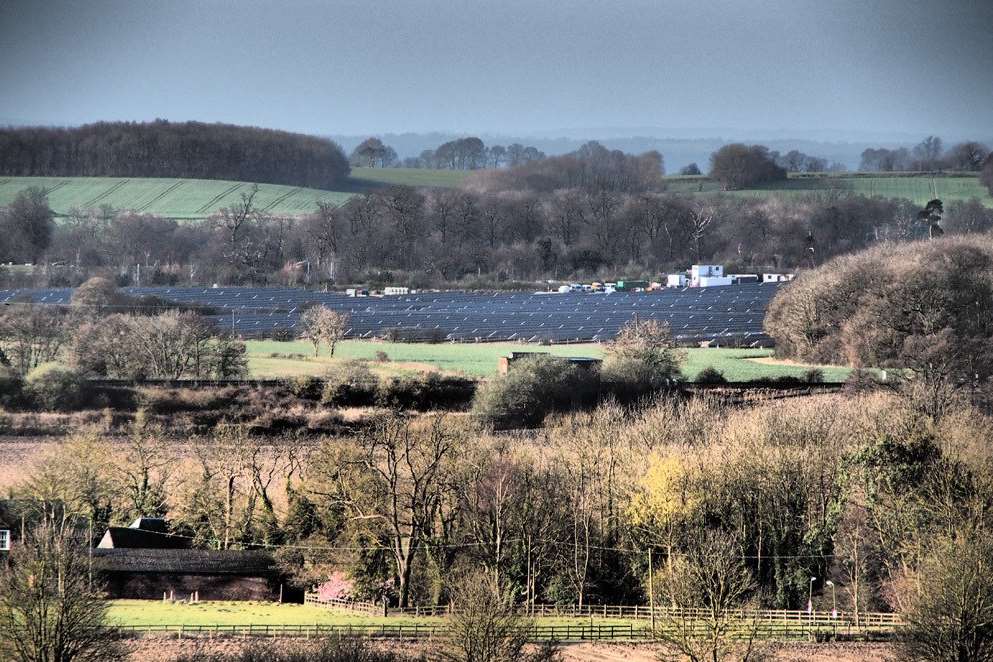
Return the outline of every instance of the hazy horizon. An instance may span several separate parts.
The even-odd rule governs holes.
[[[974,1],[939,3],[898,0],[819,2],[782,0],[745,4],[728,0],[699,4],[629,0],[608,5],[588,0],[562,3],[509,0],[494,5],[457,0],[410,0],[404,3],[231,1],[148,3],[96,0],[88,3],[9,0],[0,4],[1,121],[70,125],[102,120],[203,120],[255,125],[325,135],[431,132],[523,135],[608,130],[635,134],[646,127],[678,132],[719,127],[729,134],[797,133],[888,135],[961,137],[993,134],[993,39],[993,3]]]

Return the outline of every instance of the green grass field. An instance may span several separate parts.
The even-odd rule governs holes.
[[[340,343],[332,360],[323,349],[319,357],[314,358],[312,345],[302,341],[247,341],[250,373],[255,377],[281,378],[302,375],[322,375],[333,365],[348,359],[366,359],[379,374],[427,371],[431,369],[476,377],[487,377],[496,374],[497,358],[513,351],[544,351],[561,356],[579,356],[602,357],[602,345],[584,344],[542,346],[507,343],[455,344],[395,343],[351,340]],[[713,367],[721,371],[729,381],[743,381],[762,378],[773,378],[786,375],[802,376],[809,366],[761,362],[756,360],[771,361],[772,350],[755,349],[692,348],[687,350],[682,369],[687,379],[692,380],[705,367]],[[826,381],[843,381],[851,371],[845,367],[822,366]],[[376,353],[382,351],[390,358],[388,363],[376,363]]]
[[[106,204],[116,209],[129,210],[180,219],[204,218],[224,207],[240,202],[241,194],[249,190],[251,184],[231,181],[161,178],[121,178],[87,177],[67,178],[14,177],[0,179],[0,206],[12,201],[19,191],[32,186],[48,189],[49,204],[57,214],[64,215],[72,208],[92,209]],[[258,207],[274,214],[301,214],[315,210],[318,199],[342,204],[353,194],[349,193],[260,183],[255,203]]]
[[[108,611],[108,620],[111,624],[133,626],[264,625],[415,625],[443,624],[443,617],[392,615],[388,617],[374,616],[311,605],[258,602],[214,601],[195,604],[171,603],[154,600],[113,600]],[[590,617],[543,617],[537,620],[543,625],[581,625],[591,623]],[[625,619],[595,617],[592,622],[603,625],[625,625],[633,621]],[[644,620],[633,623],[643,624]]]
[[[281,604],[269,602],[202,602],[198,604],[172,603],[153,600],[113,600],[108,613],[108,620],[114,624],[136,626],[159,625],[307,625],[318,624],[355,625],[388,622],[394,624],[405,624],[439,622],[438,618],[392,616],[387,619],[367,616],[362,614],[328,609],[312,605],[292,604]]]
[[[364,184],[373,186],[390,185],[403,185],[419,187],[458,187],[470,173],[463,171],[439,170],[408,168],[353,168],[351,172],[352,179],[360,186]]]
[[[33,186],[45,187],[49,192],[49,203],[58,215],[64,215],[72,208],[92,209],[105,204],[119,210],[130,210],[179,219],[203,218],[237,202],[252,184],[232,181],[164,178],[129,178],[91,177],[60,178],[40,177],[0,177],[0,206],[10,203],[20,190]],[[818,192],[850,191],[871,196],[905,198],[922,205],[936,196],[947,202],[975,197],[993,207],[993,199],[975,176],[923,176],[825,175],[792,177],[787,181],[764,188],[735,191],[733,195],[756,197],[772,195],[800,196]],[[319,199],[341,204],[356,193],[395,184],[423,187],[455,187],[463,182],[468,173],[459,171],[396,168],[392,169],[354,168],[349,182],[336,191],[268,184],[261,184],[255,204],[272,214],[301,214],[313,211]],[[705,177],[666,177],[668,191],[690,194],[714,194],[720,192],[717,183]]]
[[[117,210],[130,210],[178,219],[203,218],[240,201],[242,193],[249,191],[251,183],[220,180],[162,178],[72,177],[0,177],[0,205],[9,204],[21,190],[31,187],[42,187],[48,190],[49,204],[58,215],[65,215],[71,208],[92,209],[106,204]],[[413,169],[385,169],[355,168],[347,185],[336,191],[260,183],[255,205],[273,214],[304,214],[315,210],[320,199],[341,205],[355,193],[394,184],[402,184],[421,187],[446,187],[459,185],[467,173],[462,172]]]
[[[793,197],[820,192],[847,191],[872,197],[905,198],[921,205],[936,197],[946,202],[978,198],[988,206],[993,206],[993,198],[974,175],[932,177],[924,175],[900,176],[868,174],[841,174],[835,175],[792,176],[787,181],[760,188],[735,191],[729,194],[748,197],[762,197],[775,194]],[[718,183],[706,177],[674,177],[666,177],[668,191],[690,194],[712,194],[720,192]]]

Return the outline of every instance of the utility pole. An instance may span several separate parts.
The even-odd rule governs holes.
[[[92,592],[93,586],[92,565],[93,567],[93,520],[91,515],[88,519],[88,586],[90,591]]]
[[[653,562],[651,548],[648,548],[648,555],[649,581],[649,596],[651,619],[651,624],[652,638],[655,639],[656,625],[656,621],[654,593]]]

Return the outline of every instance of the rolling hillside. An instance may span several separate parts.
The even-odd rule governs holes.
[[[421,169],[411,168],[352,168],[351,175],[352,180],[359,186],[404,185],[422,187],[455,187],[461,184],[470,172],[465,171]]]
[[[179,219],[194,219],[207,217],[222,208],[238,202],[242,193],[249,190],[251,183],[219,180],[161,178],[77,177],[56,178],[42,177],[0,177],[0,205],[10,204],[19,191],[32,186],[45,187],[49,192],[49,203],[58,215],[65,215],[71,208],[95,208],[105,204],[117,209],[125,209]],[[331,191],[282,185],[260,184],[257,205],[274,214],[303,214],[314,210],[319,199],[341,204],[356,193],[387,185],[402,184],[413,186],[457,186],[465,176],[464,172],[411,169],[383,169],[355,168],[347,191]]]
[[[232,181],[161,178],[107,178],[97,177],[57,178],[14,177],[0,179],[0,205],[8,204],[20,190],[33,186],[44,186],[49,192],[49,203],[57,214],[63,215],[73,208],[95,208],[105,204],[117,209],[126,209],[180,219],[203,218],[240,200],[241,194],[249,189],[252,184]],[[259,207],[276,214],[297,214],[311,211],[319,200],[329,200],[341,204],[352,194],[280,185],[260,184],[256,200]]]
[[[945,175],[889,174],[847,173],[838,175],[793,175],[787,181],[762,188],[736,191],[732,195],[760,197],[774,193],[786,195],[804,195],[813,192],[848,191],[869,196],[891,198],[905,198],[921,205],[936,197],[947,203],[954,200],[965,200],[976,197],[988,206],[993,206],[993,199],[975,175]],[[718,193],[720,189],[715,181],[703,176],[691,177],[666,177],[669,191],[696,194]]]
[[[126,209],[180,219],[204,218],[237,201],[252,184],[232,181],[164,178],[117,178],[95,177],[57,178],[35,177],[0,177],[0,205],[9,204],[20,190],[33,186],[42,186],[49,190],[49,202],[58,215],[65,215],[71,208],[95,208],[105,204],[117,209]],[[993,206],[993,199],[975,176],[884,175],[847,174],[837,175],[792,176],[788,181],[764,188],[735,191],[733,195],[759,197],[772,194],[803,195],[813,192],[848,191],[873,196],[906,198],[922,205],[935,196],[947,202],[977,197],[986,205]],[[395,168],[391,169],[354,168],[346,191],[330,191],[281,185],[261,184],[257,201],[259,206],[273,214],[302,214],[314,210],[319,199],[341,204],[354,194],[389,185],[406,185],[420,187],[457,187],[469,173],[458,171]],[[717,183],[706,177],[673,177],[666,177],[668,191],[689,194],[718,194],[719,190]]]

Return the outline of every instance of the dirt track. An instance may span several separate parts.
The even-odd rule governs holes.
[[[770,662],[890,662],[894,659],[892,648],[886,644],[847,643],[841,644],[816,644],[797,643],[783,644],[764,650],[767,655],[761,658]],[[562,650],[562,662],[657,662],[659,649],[650,645],[631,645],[595,643],[565,645]],[[236,641],[189,641],[181,642],[173,640],[147,639],[134,644],[134,651],[131,657],[132,662],[170,662],[180,655],[193,653],[199,647],[203,651],[235,652],[242,644]],[[436,659],[430,652],[404,645],[410,652],[427,653],[427,660]],[[291,641],[284,641],[281,645],[293,645]]]

